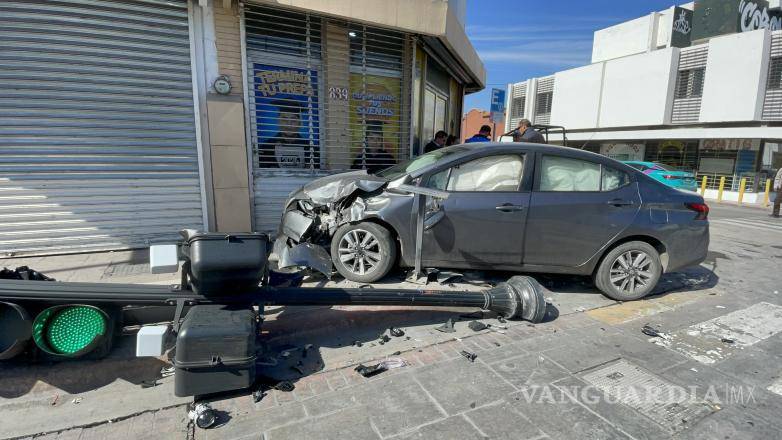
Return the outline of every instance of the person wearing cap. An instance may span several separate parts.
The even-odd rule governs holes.
[[[445,146],[448,136],[445,131],[440,130],[436,132],[434,137],[424,148],[424,153],[428,153],[436,150]]]
[[[488,125],[482,125],[478,133],[472,137],[466,140],[465,143],[486,142],[491,142],[491,127]]]
[[[369,174],[373,174],[391,166],[396,162],[391,154],[385,150],[384,146],[383,135],[382,122],[371,121],[367,121],[366,138],[361,153],[354,159],[351,169],[366,169]]]
[[[290,99],[280,99],[270,103],[278,108],[278,117],[277,121],[278,131],[274,136],[259,144],[259,165],[263,168],[307,168],[311,166],[318,167],[318,163],[310,163],[318,158],[316,158],[309,140],[302,137],[300,133],[302,114],[306,109],[297,101]]]
[[[530,126],[532,122],[527,119],[521,119],[518,124],[518,128],[514,131],[513,136],[513,142],[519,142],[536,143],[545,144],[546,142],[542,134]]]

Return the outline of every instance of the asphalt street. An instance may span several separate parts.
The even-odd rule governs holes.
[[[269,310],[264,329],[271,350],[314,344],[318,365],[302,377],[294,378],[294,392],[267,390],[258,403],[245,393],[211,399],[220,416],[220,426],[205,431],[187,424],[187,399],[173,399],[170,377],[160,379],[155,387],[141,387],[167,365],[165,359],[133,359],[131,335],[109,359],[45,365],[9,365],[0,370],[0,409],[7,423],[0,424],[0,439],[41,435],[45,438],[119,438],[420,439],[585,439],[736,439],[782,437],[782,323],[782,220],[769,217],[769,210],[711,204],[711,253],[703,265],[665,276],[655,295],[642,301],[619,303],[604,298],[583,278],[538,275],[552,306],[545,324],[501,323],[488,314],[482,321],[495,327],[477,333],[466,327],[472,317],[457,319],[455,334],[444,334],[435,330],[447,317],[459,317],[465,310],[380,309],[340,307]],[[65,279],[135,282],[168,282],[167,277],[145,275],[143,258],[133,252],[5,261],[1,265],[23,263]],[[352,369],[357,363],[371,363],[388,357],[403,358],[408,365],[365,380]],[[476,289],[508,275],[490,273],[468,275],[465,282],[439,288]],[[401,327],[407,335],[379,345],[377,336],[390,325]],[[478,355],[473,363],[460,354],[463,350]],[[400,274],[385,283],[403,285]],[[641,329],[646,325],[658,333],[644,334]]]

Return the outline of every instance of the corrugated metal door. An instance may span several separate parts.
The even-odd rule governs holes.
[[[328,19],[311,14],[249,4],[244,7],[244,19],[247,59],[249,125],[253,156],[254,227],[256,231],[276,232],[285,200],[291,191],[318,177],[352,169],[390,165],[410,155],[410,72],[412,68],[411,41],[407,35],[348,22]],[[382,145],[383,153],[374,153],[376,145]]]
[[[154,242],[176,240],[179,228],[203,228],[202,205],[194,115],[187,1],[181,0],[96,1],[92,0],[61,0],[48,2],[34,1],[0,1],[0,215],[0,255],[62,252],[141,247]]]

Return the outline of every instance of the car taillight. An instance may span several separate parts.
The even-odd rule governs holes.
[[[672,175],[664,175],[663,177],[668,180],[670,180],[674,179],[674,176]]]
[[[695,220],[705,220],[708,218],[709,210],[710,210],[707,204],[703,203],[686,203],[685,206],[689,209],[698,213]]]

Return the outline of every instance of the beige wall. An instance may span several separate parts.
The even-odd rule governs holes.
[[[244,106],[240,97],[210,95],[207,102],[212,165],[212,176],[215,205],[216,230],[222,232],[242,232],[251,230],[251,214],[249,180],[244,124]]]
[[[223,1],[215,1],[214,6],[215,38],[217,51],[218,67],[219,74],[228,76],[232,85],[231,95],[242,96],[243,91],[242,70],[242,62],[240,30],[240,22],[237,4],[233,1],[231,8],[223,8]]]

